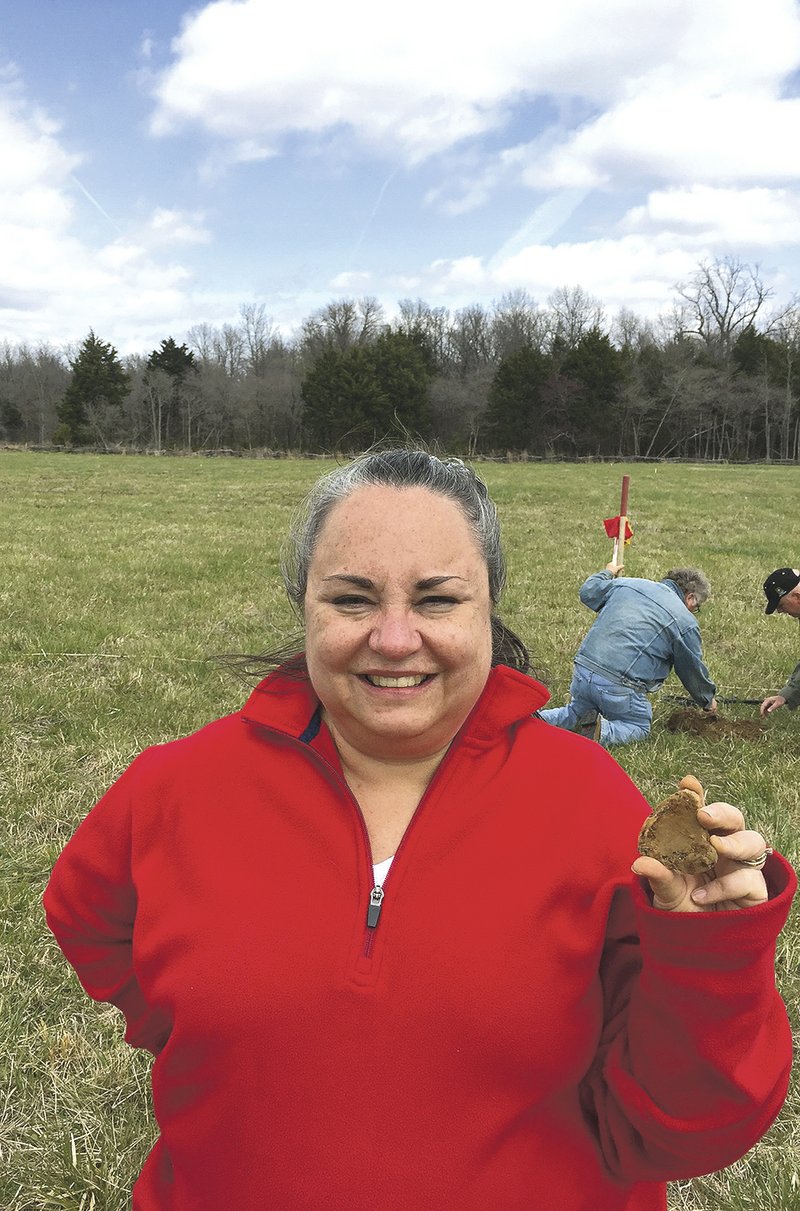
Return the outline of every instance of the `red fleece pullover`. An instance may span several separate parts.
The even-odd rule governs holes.
[[[760,1137],[783,1103],[790,1060],[790,1033],[773,978],[773,948],[796,884],[791,869],[776,854],[767,867],[771,901],[742,912],[678,915],[655,911],[629,870],[647,803],[603,748],[530,716],[547,698],[540,684],[499,667],[444,759],[407,830],[387,879],[376,925],[366,924],[373,880],[367,832],[309,685],[275,674],[257,687],[242,713],[218,720],[190,737],[143,752],[90,813],[58,860],[45,896],[48,922],[90,996],[119,1005],[127,1020],[127,1041],[154,1052],[153,1099],[161,1134],[133,1190],[134,1211],[453,1211],[534,1211],[662,1211],[666,1180],[710,1171],[734,1161]]]

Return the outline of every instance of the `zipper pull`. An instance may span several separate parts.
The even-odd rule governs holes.
[[[376,929],[379,920],[384,893],[382,886],[377,885],[371,890],[367,914],[367,927],[371,929]]]

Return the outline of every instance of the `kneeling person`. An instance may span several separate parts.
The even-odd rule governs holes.
[[[622,567],[613,563],[586,579],[579,592],[581,601],[598,615],[576,655],[568,705],[542,711],[540,716],[559,727],[585,732],[605,744],[620,744],[645,738],[651,729],[652,708],[647,695],[660,688],[672,667],[694,701],[710,714],[716,711],[716,688],[703,661],[701,637],[695,615],[710,596],[710,583],[700,570],[689,568],[673,569],[660,581],[619,576]]]

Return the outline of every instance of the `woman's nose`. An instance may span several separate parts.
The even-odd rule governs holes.
[[[369,645],[371,650],[395,657],[415,652],[420,648],[422,641],[413,616],[408,610],[383,610],[370,634]]]

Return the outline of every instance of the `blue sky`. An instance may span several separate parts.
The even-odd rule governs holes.
[[[402,8],[354,0],[278,7],[263,0],[224,0],[192,7],[169,0],[0,0],[0,342],[70,346],[92,329],[124,353],[148,352],[168,335],[181,340],[193,325],[237,323],[240,304],[262,303],[275,324],[289,334],[309,313],[335,298],[375,296],[391,316],[401,298],[454,309],[521,289],[543,304],[557,288],[579,286],[603,302],[610,320],[622,306],[651,318],[670,311],[676,290],[700,261],[733,255],[758,267],[778,306],[800,291],[800,9],[794,0],[672,0],[668,6],[640,0],[563,0],[550,11],[505,0],[470,9],[460,0],[408,0]]]

